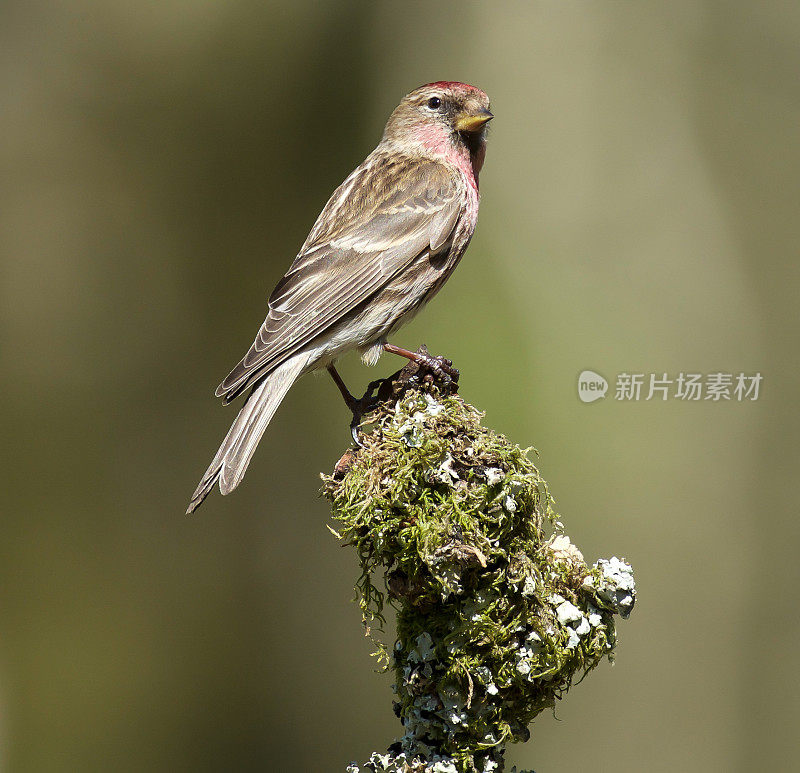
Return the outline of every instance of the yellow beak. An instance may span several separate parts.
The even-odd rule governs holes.
[[[462,132],[476,132],[495,116],[488,110],[482,108],[475,112],[465,112],[458,115],[455,121],[455,130]]]

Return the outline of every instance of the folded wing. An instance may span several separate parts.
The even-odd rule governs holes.
[[[465,193],[458,177],[444,165],[419,159],[388,157],[376,153],[371,155],[335,192],[323,210],[296,259],[270,296],[268,315],[248,352],[215,391],[228,402],[366,301],[426,251],[434,253],[446,246],[458,220]]]

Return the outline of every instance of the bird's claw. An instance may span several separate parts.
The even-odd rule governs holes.
[[[353,441],[357,447],[364,448],[364,444],[360,440],[358,435],[358,431],[360,426],[360,418],[357,418],[355,414],[354,415],[350,427],[351,434]]]
[[[379,379],[369,383],[363,396],[359,399],[353,399],[347,404],[353,415],[350,425],[351,435],[355,444],[363,449],[364,445],[359,439],[358,432],[363,416],[371,411],[379,402],[379,398],[374,394],[383,384],[386,379]]]

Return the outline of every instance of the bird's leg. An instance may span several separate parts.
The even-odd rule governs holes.
[[[351,411],[355,410],[358,404],[358,400],[350,393],[341,377],[333,364],[328,364],[327,369],[340,392],[347,406]]]
[[[340,375],[332,363],[326,367],[329,372],[340,392],[347,406],[351,411],[353,415],[350,425],[351,435],[357,446],[364,447],[358,437],[358,430],[362,417],[366,413],[376,404],[377,400],[371,393],[383,383],[383,379],[371,382],[368,386],[364,395],[359,399],[355,398],[349,391],[343,381]]]
[[[418,352],[414,352],[386,343],[384,343],[384,351],[404,357],[410,361],[431,372],[433,376],[447,385],[453,382],[458,383],[459,371],[452,366],[452,361],[440,356],[434,356],[428,353],[426,348],[423,345]]]

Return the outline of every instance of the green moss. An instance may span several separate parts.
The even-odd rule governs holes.
[[[624,597],[633,603],[632,572],[622,561],[606,572],[600,562],[590,569],[579,552],[561,532],[547,485],[526,451],[482,425],[482,415],[456,395],[443,395],[432,385],[407,390],[394,402],[383,403],[371,417],[371,431],[363,436],[364,447],[353,451],[333,477],[325,477],[323,491],[329,499],[341,539],[356,549],[362,570],[356,586],[363,617],[385,665],[394,670],[398,713],[406,729],[400,745],[407,759],[450,759],[459,771],[500,770],[504,744],[529,738],[528,726],[535,716],[566,694],[576,675],[583,675],[612,653],[616,640],[614,619]],[[390,653],[380,639],[387,596],[397,615],[397,641]],[[630,579],[628,590],[616,588],[614,578]]]

